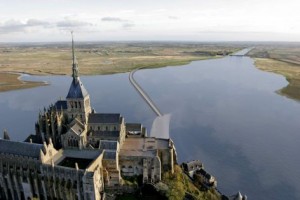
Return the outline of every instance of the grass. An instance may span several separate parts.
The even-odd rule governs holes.
[[[284,76],[288,82],[287,86],[278,91],[278,93],[292,99],[296,100],[300,100],[300,49],[299,45],[286,45],[282,44],[277,46],[272,45],[256,47],[253,51],[247,54],[255,59],[255,64],[257,68],[262,70],[279,74]]]
[[[91,75],[110,74],[128,72],[138,68],[156,68],[160,67],[182,65],[197,60],[216,58],[220,57],[223,53],[228,54],[240,50],[241,46],[225,44],[174,43],[79,43],[76,48],[76,54],[79,65],[79,75]],[[70,44],[46,44],[14,45],[4,45],[0,46],[0,73],[2,73],[1,82],[5,82],[6,86],[1,86],[0,91],[4,91],[39,86],[41,83],[24,82],[18,81],[16,76],[14,79],[7,79],[3,73],[11,72],[12,73],[24,73],[38,75],[70,75],[72,61]]]
[[[48,85],[43,82],[39,82],[23,81],[19,79],[19,76],[21,76],[17,74],[5,73],[0,73],[0,92],[5,92],[7,91],[21,89],[32,88],[34,87]]]
[[[221,196],[213,189],[205,191],[202,191],[197,188],[183,172],[181,168],[177,165],[176,164],[174,175],[169,172],[164,173],[163,176],[163,183],[164,183],[168,186],[168,190],[166,192],[166,196],[167,196],[169,200],[183,200],[186,193],[191,195],[194,199],[199,200],[220,200]]]

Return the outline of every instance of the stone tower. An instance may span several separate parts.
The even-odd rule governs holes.
[[[78,73],[78,64],[76,59],[74,46],[73,33],[72,34],[72,77],[73,79],[68,93],[66,98],[67,102],[67,113],[69,121],[77,117],[79,119],[85,124],[87,123],[89,113],[91,113],[90,99],[89,95],[87,91],[80,80]]]

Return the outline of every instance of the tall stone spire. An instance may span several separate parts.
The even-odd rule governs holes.
[[[68,116],[68,120],[73,120],[76,116],[80,119],[82,123],[87,123],[89,113],[91,113],[91,109],[89,95],[87,91],[81,81],[78,72],[78,65],[75,54],[75,48],[73,35],[73,31],[71,32],[72,38],[72,79],[73,79],[68,93],[66,98],[67,102],[67,109],[66,113]]]
[[[78,65],[77,60],[75,54],[74,40],[73,37],[73,31],[71,31],[72,39],[72,74],[73,80],[76,84],[78,81]]]

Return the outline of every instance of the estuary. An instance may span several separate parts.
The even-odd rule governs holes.
[[[217,178],[219,191],[229,195],[240,191],[251,199],[259,200],[268,199],[278,200],[287,199],[291,200],[300,198],[300,161],[298,153],[300,152],[300,125],[299,121],[300,111],[300,103],[277,94],[276,91],[287,85],[285,78],[275,74],[261,71],[255,68],[253,60],[247,57],[228,56],[220,59],[195,61],[183,66],[141,70],[135,73],[135,78],[159,108],[163,114],[171,114],[170,135],[176,146],[180,162],[198,159],[203,162],[206,170]],[[0,93],[0,129],[7,129],[12,140],[24,140],[30,133],[34,133],[34,124],[37,119],[39,111],[43,112],[44,107],[66,96],[72,77],[62,76],[23,76],[22,80],[48,81],[49,86]],[[147,127],[149,133],[153,121],[156,116],[131,85],[128,80],[128,73],[110,75],[94,76],[84,76],[80,78],[90,94],[92,105],[97,112],[108,113],[121,113],[125,118],[126,122],[141,122]]]

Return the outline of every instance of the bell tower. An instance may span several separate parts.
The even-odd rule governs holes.
[[[72,36],[72,83],[71,83],[69,91],[66,98],[67,102],[67,110],[68,118],[69,120],[73,120],[75,118],[79,118],[82,123],[86,124],[87,122],[88,116],[91,111],[90,98],[88,93],[81,81],[78,74],[78,65],[77,60],[75,54],[75,49],[74,45],[73,32],[71,32]]]

